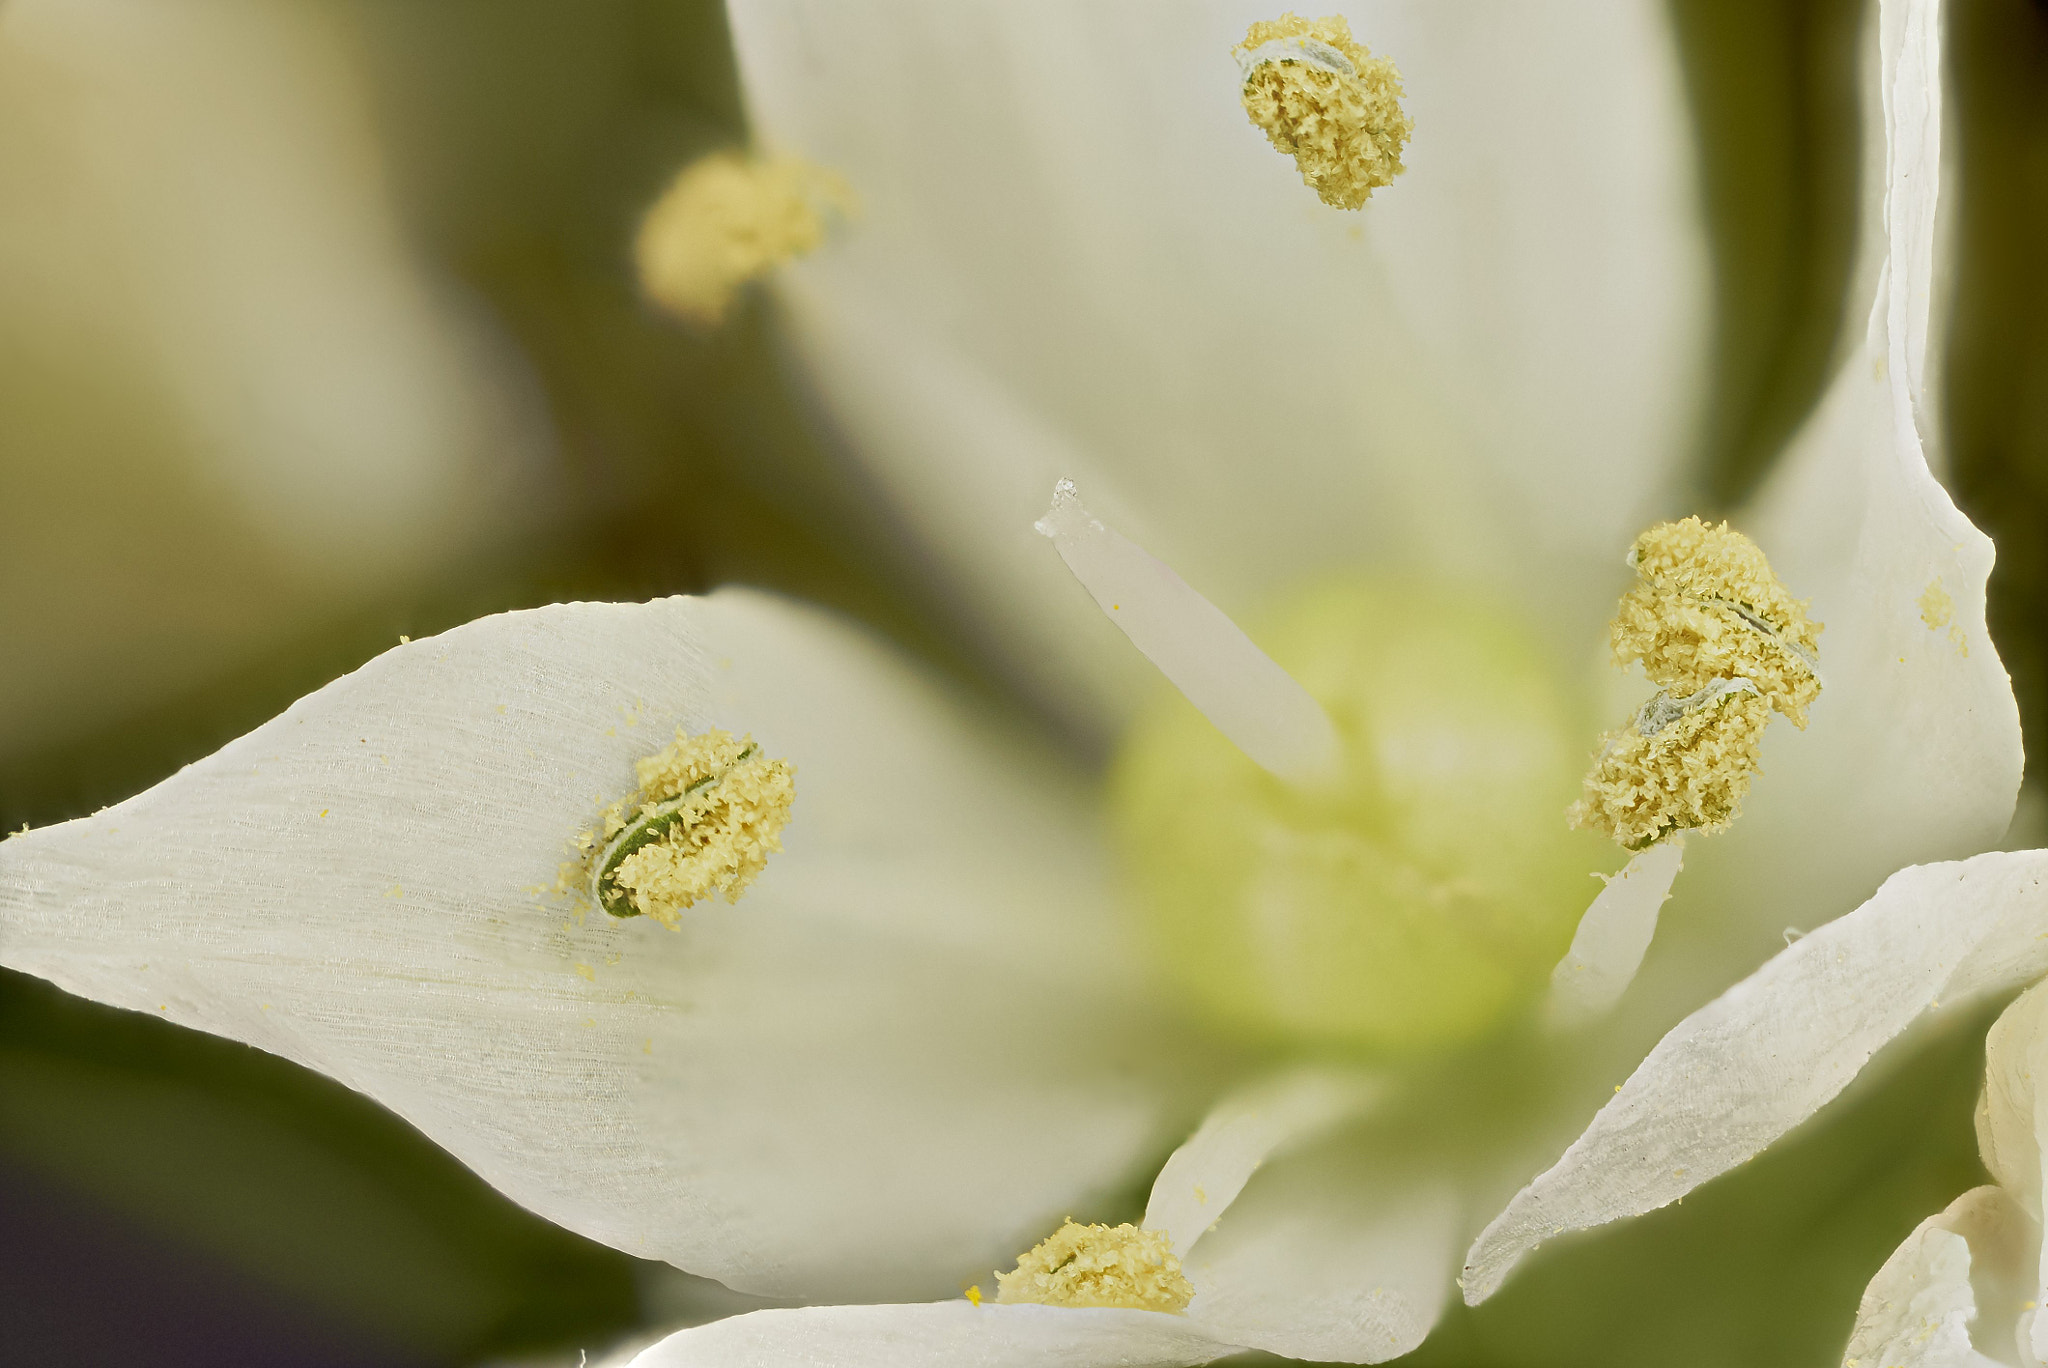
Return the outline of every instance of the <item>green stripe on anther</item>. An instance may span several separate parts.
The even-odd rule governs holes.
[[[638,816],[616,835],[594,866],[591,884],[593,900],[609,915],[622,918],[643,915],[631,901],[632,893],[615,885],[616,871],[627,857],[647,846],[662,840],[679,827],[687,828],[692,812],[693,800],[723,779],[729,770],[699,780],[675,797],[644,806]],[[741,752],[736,763],[751,759],[759,748],[749,747]]]

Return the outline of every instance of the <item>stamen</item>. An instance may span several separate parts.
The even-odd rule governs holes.
[[[1580,921],[1569,950],[1553,971],[1546,1018],[1554,1028],[1568,1028],[1605,1012],[1615,1004],[1632,981],[1653,938],[1662,904],[1668,899],[1676,877],[1682,867],[1684,838],[1679,834],[1632,857],[1619,873],[1609,878]]]
[[[1173,1313],[1183,1312],[1194,1294],[1165,1233],[1129,1225],[1080,1225],[1068,1219],[1059,1230],[1019,1258],[1015,1271],[996,1274],[1000,1304],[1026,1303],[1070,1307],[1113,1307]]]
[[[766,158],[723,151],[705,156],[684,169],[645,215],[634,247],[641,284],[653,300],[689,322],[709,327],[721,321],[741,288],[786,262],[810,252],[823,242],[829,216],[853,211],[853,192],[839,176],[793,156]]]
[[[1627,557],[1639,581],[1621,600],[1609,634],[1617,663],[1639,663],[1659,689],[1624,729],[1607,735],[1570,818],[1573,825],[1603,832],[1634,852],[1687,829],[1712,834],[1733,822],[1758,766],[1762,734],[1774,709],[1804,729],[1808,707],[1822,690],[1816,647],[1821,628],[1776,577],[1759,546],[1724,523],[1714,526],[1694,517],[1652,527],[1637,539]]]
[[[1401,154],[1414,126],[1400,103],[1404,87],[1392,61],[1375,57],[1353,38],[1342,15],[1307,21],[1289,12],[1277,21],[1255,22],[1233,53],[1244,75],[1240,98],[1249,116],[1279,151],[1293,156],[1305,182],[1331,207],[1355,209],[1404,170]]]
[[[1624,664],[1639,660],[1653,683],[1680,694],[1692,694],[1717,679],[1744,678],[1753,681],[1775,709],[1804,729],[1807,708],[1822,690],[1816,650],[1821,627],[1809,619],[1806,601],[1794,599],[1777,578],[1759,546],[1724,522],[1717,527],[1694,517],[1653,527],[1638,538],[1629,556],[1639,582],[1620,602],[1610,635],[1615,658]]]
[[[1184,1256],[1242,1191],[1258,1168],[1275,1155],[1308,1143],[1364,1113],[1385,1095],[1384,1080],[1372,1075],[1326,1067],[1306,1066],[1259,1082],[1218,1102],[1191,1137],[1166,1160],[1155,1179],[1144,1217],[1145,1228],[1167,1233],[1173,1249]]]
[[[1053,542],[1066,564],[1107,615],[1205,717],[1250,758],[1276,776],[1291,782],[1315,782],[1336,773],[1340,760],[1339,738],[1320,704],[1225,615],[1164,564],[1090,515],[1081,503],[1072,480],[1058,481],[1049,511],[1034,527]]]
[[[693,737],[679,731],[675,743],[636,763],[639,793],[607,811],[600,833],[586,833],[579,843],[587,849],[603,845],[589,861],[588,891],[592,901],[613,917],[647,915],[674,930],[680,911],[715,893],[734,903],[765,867],[769,854],[781,850],[780,831],[787,822],[794,796],[794,767],[782,760],[765,758],[750,737],[739,739],[717,729]]]
[[[1685,830],[1711,835],[1732,825],[1758,765],[1761,740],[1771,709],[1756,688],[1706,688],[1689,700],[1676,700],[1678,715],[1646,735],[1635,722],[1603,738],[1602,750],[1569,817],[1573,826],[1601,832],[1633,852]]]

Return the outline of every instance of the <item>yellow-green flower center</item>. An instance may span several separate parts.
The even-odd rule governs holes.
[[[1584,730],[1542,649],[1504,616],[1472,601],[1392,585],[1354,582],[1325,587],[1301,597],[1254,636],[1325,708],[1345,746],[1340,774],[1321,786],[1288,785],[1260,768],[1178,696],[1165,699],[1133,728],[1115,766],[1111,793],[1117,834],[1164,971],[1205,1009],[1257,1034],[1400,1054],[1470,1039],[1542,989],[1586,904],[1602,843],[1566,830],[1560,817],[1579,785]]]

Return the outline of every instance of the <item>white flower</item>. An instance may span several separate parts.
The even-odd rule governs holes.
[[[1693,851],[1687,940],[1597,1032],[1515,1046],[1560,1075],[1532,1115],[1479,1090],[1457,1121],[1504,1133],[1498,1143],[1405,1149],[1376,1142],[1370,1121],[1413,1098],[1419,1069],[1304,1062],[1161,989],[1105,875],[1096,797],[1079,767],[847,626],[754,593],[510,613],[391,651],[157,788],[105,812],[0,844],[0,961],[93,997],[243,1040],[321,1070],[386,1103],[523,1205],[586,1235],[750,1290],[813,1302],[945,1297],[1078,1215],[1151,1178],[1146,1226],[1168,1233],[1196,1292],[1187,1313],[938,1301],[756,1312],[671,1336],[641,1363],[1195,1363],[1249,1346],[1300,1357],[1382,1361],[1425,1337],[1464,1262],[1477,1301],[1537,1239],[1653,1207],[1823,1102],[1914,995],[1842,1001],[1826,957],[1854,918],[1809,935],[1756,980],[1813,969],[1797,1020],[1836,1049],[1755,1059],[1756,1042],[1681,1026],[1561,1160],[1466,1246],[1511,1187],[1555,1152],[1613,1063],[1761,956],[1782,925],[1826,920],[1901,863],[1981,850],[2004,829],[2019,776],[2017,711],[1982,622],[1990,550],[1929,475],[1921,444],[1940,100],[1935,0],[1885,0],[1882,38],[1885,177],[1868,192],[1870,326],[1767,495],[1741,519],[1827,626],[1827,691],[1806,734],[1776,728],[1743,825]],[[1520,611],[1570,658],[1612,601],[1629,536],[1669,504],[1696,399],[1703,284],[1670,48],[1651,3],[1364,7],[1354,27],[1401,62],[1417,123],[1406,172],[1359,221],[1331,217],[1237,112],[1228,50],[1247,17],[1205,6],[735,4],[743,69],[762,135],[846,173],[865,217],[783,283],[799,342],[823,395],[970,623],[1084,730],[1120,729],[1144,672],[1029,527],[1055,476],[1073,474],[1227,610],[1343,560],[1459,580]],[[675,731],[750,733],[799,771],[785,847],[738,904],[693,907],[678,932],[569,911],[552,889],[573,841]],[[1967,936],[1911,923],[1926,964],[1967,960]],[[1711,1024],[1759,999],[1750,984],[1695,1016]]]

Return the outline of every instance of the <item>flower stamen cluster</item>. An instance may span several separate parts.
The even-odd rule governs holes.
[[[1718,832],[1733,823],[1760,763],[1761,737],[1774,710],[1802,729],[1821,686],[1816,647],[1821,628],[1777,578],[1760,548],[1740,532],[1693,517],[1652,527],[1638,538],[1629,556],[1639,581],[1621,600],[1609,636],[1617,664],[1639,663],[1659,690],[1626,727],[1607,734],[1570,819],[1574,826],[1599,831],[1636,852],[1683,831]]]

